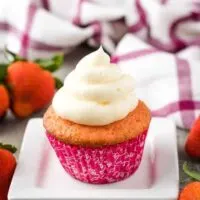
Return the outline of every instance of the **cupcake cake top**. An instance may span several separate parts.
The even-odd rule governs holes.
[[[80,124],[92,126],[101,126],[109,124],[124,118],[132,111],[137,107],[138,103],[138,99],[136,98],[134,86],[134,80],[130,75],[124,74],[121,71],[115,64],[110,63],[110,57],[104,51],[101,47],[98,50],[88,55],[81,59],[74,70],[65,78],[64,85],[60,90],[58,90],[53,99],[52,106],[56,114],[62,118]]]

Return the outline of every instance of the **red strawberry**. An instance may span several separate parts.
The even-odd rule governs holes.
[[[189,184],[185,186],[185,187],[181,192],[179,196],[179,200],[199,200],[200,198],[200,182],[193,182]]]
[[[16,150],[16,148],[10,145],[4,145],[0,143],[0,200],[7,200],[7,196],[9,188],[11,181],[16,165],[16,160],[12,153],[14,153]],[[10,152],[11,151],[13,152]]]
[[[1,84],[0,85],[0,119],[3,118],[9,107],[9,95],[7,90],[5,86]]]
[[[200,116],[194,123],[192,129],[191,129],[186,141],[185,148],[185,150],[190,157],[191,155],[191,157],[200,159]]]
[[[8,84],[11,100],[11,108],[14,114],[18,117],[26,117],[30,115],[35,112],[40,110],[51,102],[55,89],[62,86],[62,84],[59,80],[54,78],[51,72],[53,72],[58,69],[61,65],[63,61],[63,55],[57,55],[49,59],[38,59],[34,61],[28,61],[22,58],[7,50],[6,50],[8,54],[12,56],[14,61],[7,67],[6,79],[5,80],[7,86]]]

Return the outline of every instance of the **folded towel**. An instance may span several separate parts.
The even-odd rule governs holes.
[[[165,52],[157,49],[148,44],[143,42],[131,34],[127,34],[118,44],[115,55],[112,58],[112,62],[117,63],[124,72],[130,74],[135,78],[137,91],[136,92],[139,97],[147,103],[151,110],[153,116],[169,117],[174,120],[177,126],[184,128],[190,128],[194,120],[200,113],[200,89],[199,85],[200,67],[199,68],[200,60],[200,48],[195,46],[186,49],[176,54]]]
[[[67,52],[83,42],[86,42],[93,46],[97,46],[101,43],[107,51],[114,52],[116,44],[127,31],[136,35],[145,41],[160,49],[172,52],[182,49],[191,44],[200,44],[200,0],[132,0],[75,0],[28,0],[24,1],[2,0],[0,2],[0,46],[1,50],[5,45],[11,50],[20,54],[25,57],[45,57],[52,53],[63,51]]]

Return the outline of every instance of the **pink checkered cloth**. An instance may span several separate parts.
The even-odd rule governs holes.
[[[43,57],[58,51],[63,51],[67,52],[83,42],[86,42],[92,46],[97,46],[101,43],[108,52],[114,52],[117,43],[126,32],[129,32],[136,35],[143,40],[158,48],[172,52],[182,49],[189,45],[196,44],[200,44],[200,0],[24,0],[20,1],[6,0],[0,0],[0,49],[6,45],[12,50],[19,53],[23,56],[28,57]]]
[[[127,34],[118,44],[115,55],[112,58],[112,62],[117,63],[124,72],[130,74],[135,78],[137,91],[136,92],[140,99],[144,100],[150,108],[153,116],[170,117],[179,127],[186,128],[190,128],[194,120],[200,113],[200,86],[199,82],[200,72],[200,48],[196,46],[189,47],[177,54],[168,53],[157,49],[148,44],[143,42],[139,39],[131,34]]]
[[[152,110],[153,115],[158,116],[170,116],[179,127],[190,128],[195,117],[199,115],[200,103],[200,88],[197,81],[200,74],[199,59],[200,52],[198,47],[192,47],[190,46],[200,44],[200,0],[23,0],[19,1],[7,0],[0,0],[0,50],[6,45],[9,49],[20,54],[25,57],[45,57],[60,51],[68,52],[81,43],[85,42],[92,46],[99,46],[101,43],[107,51],[113,54],[112,62],[118,62],[124,71],[133,74],[136,80],[138,93],[141,98],[147,103]],[[174,53],[183,50],[177,54],[171,54],[166,52]]]

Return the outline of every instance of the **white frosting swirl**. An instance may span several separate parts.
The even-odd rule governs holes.
[[[77,65],[75,70],[70,73],[66,78],[64,82],[64,86],[56,93],[53,100],[52,105],[57,115],[65,119],[67,119],[76,123],[86,125],[97,126],[106,125],[116,121],[124,118],[136,107],[138,103],[138,99],[136,97],[134,87],[134,82],[132,77],[128,75],[122,73],[119,68],[114,64],[110,64],[110,57],[105,53],[101,47],[98,50],[84,57],[80,61]]]

